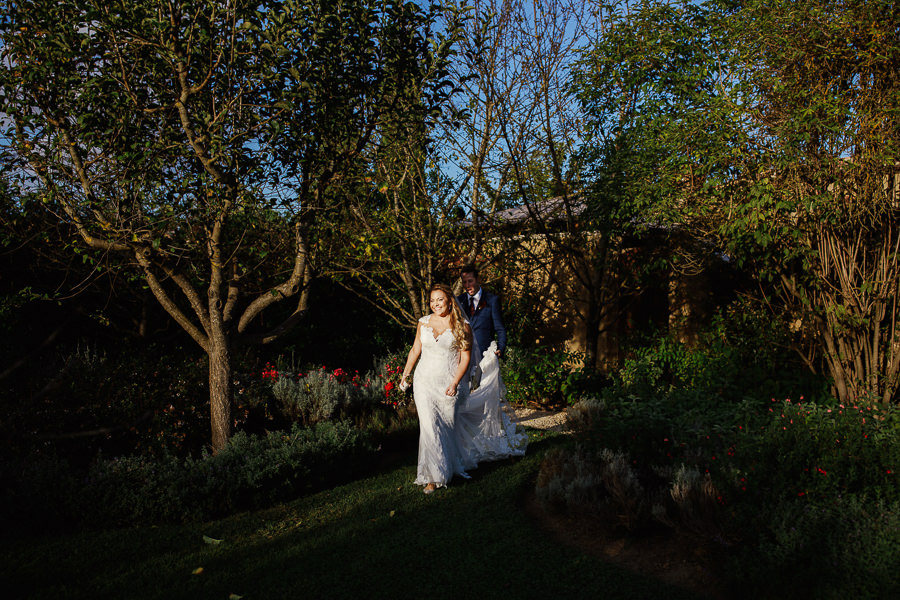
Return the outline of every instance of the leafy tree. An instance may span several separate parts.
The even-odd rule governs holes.
[[[571,194],[576,170],[571,161],[579,136],[577,113],[566,92],[567,68],[586,39],[591,15],[589,2],[555,3],[533,7],[514,0],[476,0],[462,18],[457,10],[445,10],[445,40],[413,71],[397,72],[398,87],[386,93],[405,107],[383,131],[372,166],[367,194],[358,194],[346,226],[353,234],[352,244],[346,245],[339,275],[343,284],[356,290],[398,322],[409,326],[428,308],[424,293],[434,280],[455,280],[460,263],[470,262],[485,266],[518,262],[530,272],[536,269],[553,282],[555,292],[544,295],[544,309],[587,318],[587,330],[599,331],[601,278],[594,268],[597,247],[578,232],[574,238],[549,237],[550,246],[537,253],[492,216],[500,209],[525,204],[534,207],[554,195],[569,194],[568,203],[578,204]],[[528,227],[540,234],[554,228],[538,210]],[[576,213],[560,211],[568,226],[566,234],[575,230]],[[576,277],[556,276],[561,256]],[[584,303],[584,285],[598,293]],[[588,353],[592,359],[597,335],[590,335]],[[431,117],[438,106],[443,119]],[[511,279],[517,279],[516,267],[510,268]]]
[[[502,145],[500,174],[492,178],[500,184],[493,196],[522,207],[527,218],[509,223],[486,216],[485,220],[503,229],[505,235],[498,236],[508,265],[508,279],[513,289],[523,281],[529,282],[521,291],[527,292],[546,319],[578,324],[577,333],[584,332],[584,363],[590,367],[601,366],[601,342],[613,320],[617,302],[625,290],[616,268],[618,250],[622,237],[616,222],[597,219],[586,209],[586,194],[581,177],[585,132],[582,108],[572,100],[570,89],[571,69],[595,32],[603,30],[606,8],[579,1],[568,3],[549,3],[533,7],[511,2],[512,17],[518,69],[512,79],[500,64],[502,88],[489,88],[503,93],[493,98],[497,112],[495,127]]]
[[[208,355],[213,450],[222,449],[232,432],[232,356],[237,344],[274,341],[305,315],[321,236],[383,119],[393,108],[377,96],[397,22],[419,16],[411,6],[365,0],[334,3],[311,0],[186,0],[165,4],[143,0],[81,1],[15,0],[5,4],[0,20],[3,55],[0,70],[0,111],[6,114],[4,175],[24,192],[39,192],[48,211],[71,230],[101,268],[103,255],[118,254],[138,271],[155,298]],[[280,323],[267,329],[260,324],[263,310],[290,299],[294,304]]]
[[[820,0],[799,5],[783,2],[768,6],[756,1],[732,16],[732,32],[746,67],[747,91],[741,95],[756,99],[756,106],[743,111],[753,129],[748,149],[756,162],[754,176],[736,190],[749,200],[726,230],[735,240],[777,258],[775,273],[783,294],[820,339],[827,369],[842,400],[877,399],[887,402],[895,397],[900,381],[900,330],[897,326],[897,291],[900,284],[900,208],[897,185],[900,174],[900,90],[900,45],[894,4],[878,2],[866,3]]]
[[[575,86],[594,126],[610,140],[596,161],[630,206],[637,207],[644,220],[676,224],[720,245],[723,250],[773,284],[793,318],[811,333],[840,399],[875,399],[890,402],[900,382],[900,349],[896,300],[900,271],[897,189],[900,145],[900,81],[895,77],[900,60],[900,43],[892,4],[815,0],[807,2],[715,2],[679,4],[644,2],[627,12],[614,12],[607,32],[586,56]]]
[[[385,48],[392,59],[385,64],[385,76],[378,94],[391,108],[376,132],[377,141],[367,163],[368,171],[356,192],[350,195],[341,230],[335,237],[338,247],[331,273],[339,284],[359,295],[400,325],[409,326],[425,313],[428,305],[427,291],[433,283],[447,278],[458,237],[454,232],[461,215],[460,198],[439,171],[434,133],[437,127],[461,118],[450,102],[457,91],[457,83],[449,70],[449,62],[456,51],[465,18],[464,12],[453,6],[434,6],[424,13],[411,3],[400,9],[408,13],[391,32],[391,45]],[[431,32],[437,22],[441,25],[439,32]]]

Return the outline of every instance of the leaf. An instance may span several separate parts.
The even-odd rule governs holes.
[[[203,573],[204,572],[204,568],[202,567],[196,567],[192,572],[193,575],[198,575]]]
[[[225,540],[221,539],[218,539],[203,535],[203,540],[206,544],[211,545],[216,545],[221,543]]]

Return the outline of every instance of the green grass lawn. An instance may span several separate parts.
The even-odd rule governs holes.
[[[0,547],[0,593],[7,598],[156,598],[227,599],[232,594],[249,599],[292,598],[535,598],[580,597],[610,600],[620,598],[692,598],[688,593],[607,564],[562,545],[540,529],[522,509],[522,497],[531,487],[543,452],[555,444],[568,443],[564,437],[535,434],[526,458],[485,465],[472,472],[473,477],[427,497],[415,485],[415,449],[373,476],[265,510],[245,513],[209,523],[87,532],[60,537],[6,541]],[[205,543],[203,536],[223,540],[216,544]]]

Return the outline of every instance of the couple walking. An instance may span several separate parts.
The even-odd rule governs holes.
[[[528,436],[513,424],[503,409],[505,391],[499,371],[499,360],[505,348],[506,338],[497,297],[481,287],[477,269],[465,266],[460,274],[465,292],[455,299],[448,285],[435,284],[430,291],[430,307],[432,312],[419,320],[414,343],[409,353],[400,384],[404,390],[408,385],[407,379],[418,361],[413,384],[414,399],[420,423],[419,453],[416,484],[423,485],[426,494],[446,485],[455,474],[468,479],[467,469],[473,468],[480,462],[524,454]]]

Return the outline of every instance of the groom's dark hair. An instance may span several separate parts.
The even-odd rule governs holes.
[[[479,272],[476,266],[472,264],[469,264],[462,267],[460,271],[461,276],[467,273],[471,273],[474,277],[479,278]]]

